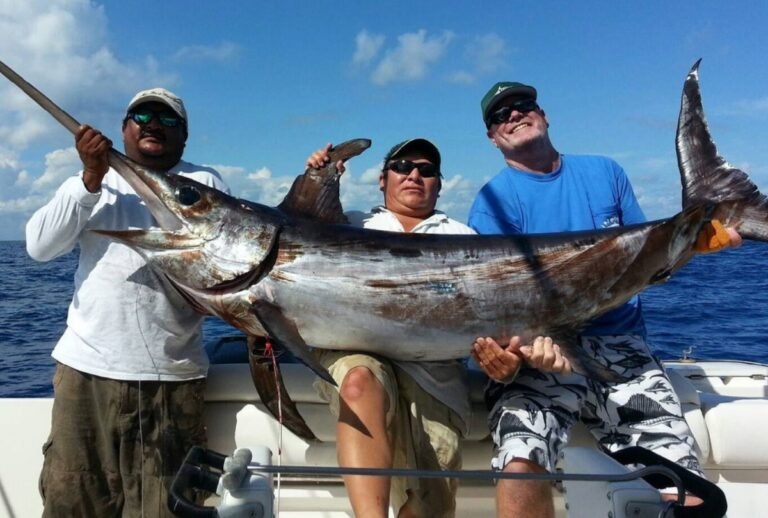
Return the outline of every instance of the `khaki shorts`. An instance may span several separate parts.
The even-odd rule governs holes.
[[[44,505],[43,517],[93,517],[97,518],[123,516],[172,517],[167,505],[168,489],[189,448],[194,445],[205,446],[206,436],[203,418],[205,379],[183,382],[141,381],[117,381],[86,374],[58,363],[54,377],[54,399],[51,434],[43,447],[44,463],[40,479],[40,490]],[[202,504],[204,495],[196,492],[184,495],[191,500]]]
[[[461,468],[460,436],[461,422],[458,416],[445,405],[426,392],[407,374],[388,361],[368,355],[315,349],[314,353],[340,386],[350,369],[358,367],[366,367],[384,387],[390,403],[386,419],[390,440],[393,447],[393,467],[432,470],[455,470]],[[441,517],[451,517],[455,515],[456,479],[449,479],[404,477],[393,477],[390,492],[390,503],[396,514],[411,494],[410,504],[419,516]],[[337,388],[319,379],[313,384],[318,393],[329,403],[332,414],[339,418],[339,397]]]

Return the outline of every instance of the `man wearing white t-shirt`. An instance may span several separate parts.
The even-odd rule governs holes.
[[[137,252],[90,230],[142,229],[157,226],[150,212],[127,182],[107,162],[112,142],[94,128],[81,125],[74,140],[84,169],[63,182],[50,202],[33,214],[26,227],[26,244],[30,257],[45,262],[79,247],[79,262],[74,278],[74,296],[68,312],[67,327],[51,354],[56,361],[51,434],[44,447],[44,464],[40,480],[45,517],[172,516],[167,507],[167,490],[189,447],[206,443],[203,409],[208,360],[201,341],[201,318],[165,278],[154,273]],[[122,125],[125,155],[144,167],[184,176],[228,192],[218,172],[181,160],[188,133],[188,115],[181,99],[163,88],[141,91],[129,102]]]

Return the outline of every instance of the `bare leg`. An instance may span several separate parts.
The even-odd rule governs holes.
[[[340,466],[347,467],[392,468],[393,455],[386,428],[386,415],[389,405],[386,392],[381,384],[366,367],[358,367],[349,371],[340,387],[340,414],[336,429],[337,437],[337,458]],[[390,481],[389,477],[353,476],[345,476],[344,481],[356,517],[361,518],[375,517],[379,518],[388,516]]]
[[[687,494],[685,500],[683,507],[694,506],[699,505],[703,503],[702,499],[698,497],[693,495]],[[673,501],[677,502],[677,494],[662,494],[662,500],[666,502]]]
[[[554,506],[551,485],[548,481],[516,480],[499,480],[496,487],[497,513],[497,518],[554,518]],[[545,473],[545,469],[538,465],[524,459],[516,459],[505,466],[504,472],[511,473]]]

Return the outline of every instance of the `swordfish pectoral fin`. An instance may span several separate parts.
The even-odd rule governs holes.
[[[247,340],[249,363],[252,380],[262,402],[273,416],[291,432],[305,440],[316,440],[317,438],[299,412],[297,407],[290,397],[285,387],[278,363],[273,367],[270,363],[263,364],[265,344],[266,340],[262,337],[248,336]]]
[[[251,309],[258,319],[270,337],[313,371],[321,378],[334,386],[338,386],[326,368],[322,366],[311,352],[308,346],[304,341],[294,323],[286,317],[278,306],[266,301],[256,301],[251,304]]]

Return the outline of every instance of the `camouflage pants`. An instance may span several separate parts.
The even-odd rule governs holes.
[[[489,424],[495,446],[495,455],[491,463],[494,469],[501,470],[515,458],[531,460],[553,473],[566,445],[571,428],[578,419],[582,422],[605,450],[613,452],[632,446],[644,447],[700,476],[703,472],[695,452],[693,435],[682,414],[681,404],[661,364],[653,356],[643,338],[636,336],[582,337],[582,346],[602,364],[628,380],[620,383],[603,383],[573,374],[565,376],[544,373],[531,369],[522,369],[513,383],[506,385],[490,384],[486,395],[492,407]]]
[[[188,449],[194,445],[205,446],[206,438],[203,416],[205,380],[201,379],[186,382],[126,381],[111,380],[83,373],[58,363],[54,377],[54,399],[51,434],[43,447],[44,463],[40,479],[40,490],[44,505],[43,517],[173,517],[167,507],[167,491]],[[187,495],[191,500],[199,502],[202,495]]]

